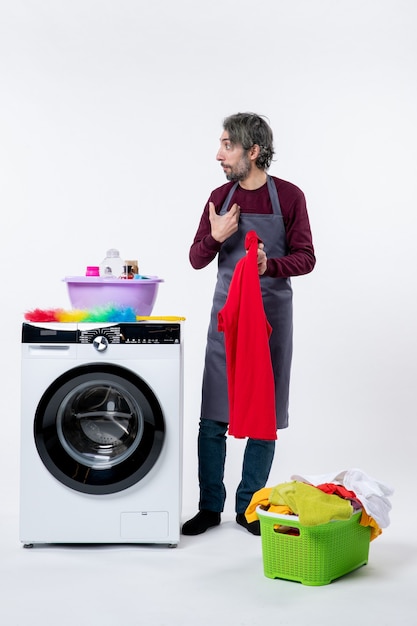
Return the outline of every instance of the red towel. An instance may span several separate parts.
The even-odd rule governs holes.
[[[277,436],[276,430],[275,387],[269,344],[269,339],[272,329],[266,317],[262,297],[257,262],[258,237],[255,231],[248,231],[245,240],[245,246],[247,253],[236,265],[229,288],[226,303],[218,314],[218,331],[224,331],[229,401],[229,434],[237,438],[251,437],[255,439],[276,440]]]

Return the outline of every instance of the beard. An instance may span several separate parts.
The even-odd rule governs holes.
[[[224,170],[227,180],[230,181],[237,182],[245,180],[249,174],[251,169],[250,161],[246,154],[241,157],[241,159],[234,167],[228,166],[228,170]],[[224,164],[221,165],[224,167]]]

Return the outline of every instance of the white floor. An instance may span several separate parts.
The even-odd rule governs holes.
[[[328,585],[313,587],[288,581],[268,579],[264,576],[260,539],[237,526],[231,514],[224,516],[222,525],[198,537],[183,537],[177,549],[149,545],[135,546],[38,546],[32,549],[23,549],[18,540],[18,513],[11,508],[2,513],[0,573],[0,623],[4,626],[65,626],[74,624],[100,626],[138,625],[253,626],[263,624],[297,626],[357,625],[390,626],[417,624],[416,586],[417,574],[417,543],[414,529],[400,509],[392,510],[392,524],[370,545],[369,564]],[[190,509],[184,516],[184,520],[195,511]]]

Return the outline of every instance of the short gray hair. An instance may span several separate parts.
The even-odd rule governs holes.
[[[273,141],[273,134],[269,124],[265,121],[264,117],[253,113],[238,113],[226,117],[223,122],[223,128],[228,132],[230,141],[235,144],[241,144],[244,150],[248,151],[253,145],[258,145],[260,149],[260,153],[256,161],[256,166],[260,169],[265,170],[269,168],[274,154]]]

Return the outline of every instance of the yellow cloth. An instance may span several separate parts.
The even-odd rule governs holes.
[[[333,520],[348,520],[352,516],[353,508],[350,502],[334,494],[328,494],[313,486],[301,482],[293,481],[291,482],[279,484],[272,488],[269,498],[270,503],[274,505],[287,505],[299,518],[299,522],[305,526],[311,526],[328,523]]]
[[[283,514],[292,514],[292,512],[287,505],[272,505],[269,500],[269,498],[272,488],[265,487],[256,492],[253,496],[245,512],[246,520],[250,523],[259,520],[256,511],[257,506],[260,506],[269,512]]]
[[[382,529],[372,517],[367,514],[365,510],[362,510],[360,521],[360,525],[365,526],[365,527],[370,526],[371,530],[370,541],[372,541],[376,538],[382,533]]]

